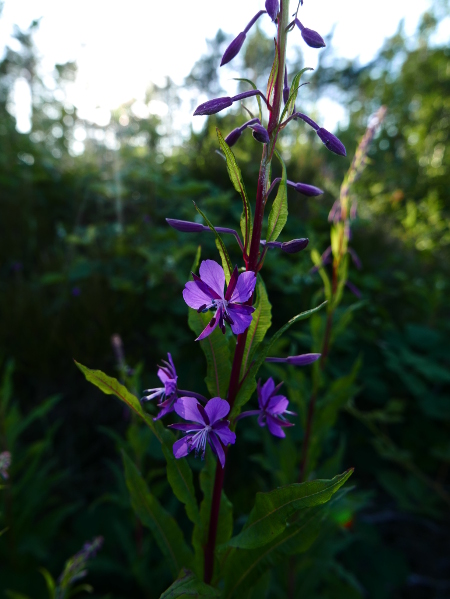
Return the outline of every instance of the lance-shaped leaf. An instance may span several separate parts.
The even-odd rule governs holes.
[[[200,486],[203,493],[203,499],[201,503],[200,514],[200,522],[194,528],[192,540],[195,551],[194,569],[199,579],[203,579],[204,571],[204,548],[207,542],[208,538],[210,516],[215,475],[216,461],[209,448],[206,454],[205,466],[200,473]],[[222,491],[219,514],[219,518],[216,541],[216,546],[227,543],[232,534],[233,523],[232,504]]]
[[[295,104],[297,97],[298,91],[301,86],[300,83],[301,78],[304,72],[308,70],[314,70],[311,68],[306,67],[296,74],[293,80],[291,85],[289,97],[284,108],[280,119],[280,123],[283,123],[284,119],[289,116],[294,112]]]
[[[323,506],[305,509],[291,526],[286,527],[285,531],[271,542],[263,547],[249,550],[231,549],[224,560],[225,578],[225,586],[222,599],[236,599],[245,596],[245,592],[249,590],[268,569],[285,560],[287,555],[297,554],[308,550],[316,539],[320,531],[320,526],[325,514]]]
[[[271,105],[273,102],[279,65],[279,55],[278,46],[275,40],[275,53],[274,60],[271,71],[269,76],[266,94],[266,98]]]
[[[192,472],[186,460],[178,460],[174,457],[172,448],[175,441],[173,433],[164,427],[161,421],[156,421],[144,411],[139,400],[114,378],[109,376],[98,370],[92,370],[75,361],[77,366],[88,380],[106,394],[116,396],[124,403],[146,423],[161,443],[164,455],[167,462],[167,477],[176,497],[185,505],[186,512],[190,520],[195,524],[199,519],[199,513],[194,489]]]
[[[160,597],[160,599],[171,599],[192,597],[200,599],[211,599],[220,597],[221,593],[220,591],[199,580],[188,570],[184,569],[178,578]]]
[[[256,300],[254,304],[255,310],[252,321],[248,330],[241,371],[241,377],[251,363],[256,350],[264,338],[271,325],[271,306],[264,283],[260,275],[258,274],[256,289]]]
[[[221,330],[217,327],[212,333],[199,342],[204,353],[207,363],[207,374],[205,378],[205,382],[211,397],[218,397],[223,398],[227,396],[228,385],[231,372],[231,362],[229,344],[226,336],[222,334]],[[195,310],[189,310],[188,321],[189,326],[194,333],[198,336],[204,330],[211,318],[211,313],[200,313]]]
[[[255,83],[252,81],[248,79],[244,78],[234,78],[234,80],[249,83],[253,89],[253,90],[257,90],[258,89]],[[259,119],[261,123],[262,121],[262,107],[261,100],[260,95],[256,96],[258,102],[259,110]]]
[[[142,524],[149,528],[168,563],[175,578],[182,567],[188,567],[192,560],[192,554],[185,541],[182,532],[173,517],[161,506],[159,502],[150,492],[146,483],[133,462],[124,451],[123,456],[126,482],[131,498],[132,507]]]
[[[287,189],[287,173],[285,164],[280,154],[275,149],[275,153],[282,166],[282,176],[278,188],[277,195],[273,203],[271,211],[268,220],[267,242],[275,241],[278,237],[283,229],[287,221],[288,212]]]
[[[249,400],[256,388],[256,376],[261,366],[271,351],[274,344],[281,336],[288,329],[297,322],[308,318],[325,306],[327,302],[324,302],[317,307],[299,314],[294,317],[273,335],[271,339],[261,344],[256,352],[253,360],[242,382],[232,410],[229,417],[232,418],[238,415],[241,407]]]
[[[252,222],[251,207],[246,192],[244,183],[240,169],[235,158],[234,154],[224,139],[218,128],[217,133],[219,144],[226,158],[227,168],[230,179],[235,189],[241,196],[243,204],[243,210],[241,218],[241,229],[244,240],[244,251],[247,252],[247,249],[250,245],[252,230]]]
[[[323,504],[330,500],[333,495],[346,481],[352,474],[353,468],[329,480],[316,480],[284,486],[267,493],[257,493],[255,503],[248,520],[242,532],[228,542],[228,546],[251,549],[265,545],[284,532],[288,519],[297,511]]]
[[[221,258],[222,264],[224,271],[227,285],[229,283],[233,269],[232,264],[225,245],[217,231],[201,209],[193,202],[195,208],[204,219],[209,228],[213,231],[216,237],[216,246],[219,252]]]

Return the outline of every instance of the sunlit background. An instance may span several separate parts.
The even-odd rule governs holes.
[[[75,81],[66,87],[64,101],[75,106],[81,119],[104,126],[110,122],[110,111],[131,100],[135,100],[134,111],[141,118],[149,114],[166,115],[170,107],[162,100],[146,101],[146,92],[152,83],[163,86],[168,77],[180,87],[195,63],[207,51],[206,40],[214,38],[219,28],[234,37],[264,4],[262,0],[229,0],[225,3],[217,0],[173,0],[166,2],[133,0],[123,3],[100,0],[5,0],[0,25],[0,38],[3,48],[7,45],[18,50],[20,45],[12,36],[16,25],[25,31],[34,20],[40,21],[34,38],[41,60],[40,68],[44,83],[50,89],[54,88],[54,65],[74,61],[78,67]],[[394,34],[402,19],[407,36],[413,35],[421,15],[430,5],[429,0],[379,0],[375,3],[358,0],[305,0],[299,15],[302,22],[331,40],[334,55],[343,59],[358,59],[363,65],[373,59],[386,38]],[[17,128],[21,133],[30,131],[30,90],[25,76],[16,80],[9,106],[17,121]],[[346,122],[345,109],[335,100],[322,98],[316,108],[323,119],[324,126],[333,129],[338,122]],[[182,133],[191,123],[191,103],[186,92],[180,91],[181,105],[171,108],[174,128]],[[302,53],[305,66],[316,67],[318,52],[302,43],[299,30],[292,33]],[[222,88],[231,94],[237,85],[231,79],[239,75],[228,66],[221,74]],[[449,37],[450,17],[442,21],[432,40],[438,44]],[[258,23],[266,33],[271,34],[274,27],[265,15]],[[72,150],[83,151],[81,138]],[[194,120],[193,127],[202,127],[202,119]]]

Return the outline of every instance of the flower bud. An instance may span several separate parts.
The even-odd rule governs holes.
[[[231,61],[239,52],[246,38],[246,33],[240,32],[236,37],[230,44],[225,51],[222,57],[221,61],[220,66],[223,66]]]
[[[295,189],[297,192],[309,197],[312,197],[321,195],[325,192],[319,188],[312,185],[301,183],[295,183],[287,180],[287,184]]]
[[[296,356],[290,356],[286,358],[278,358],[270,357],[266,358],[265,362],[280,363],[285,363],[296,366],[303,366],[308,365],[316,361],[321,357],[321,353],[311,353],[309,354],[304,354]]]
[[[215,114],[232,105],[233,101],[230,97],[221,97],[206,102],[198,106],[195,111],[193,115],[210,115]]]
[[[311,29],[304,27],[298,19],[295,19],[295,22],[300,29],[301,33],[303,39],[307,45],[313,48],[321,48],[326,46],[326,45],[322,37],[315,31]]]
[[[270,140],[269,135],[267,131],[262,125],[256,124],[249,127],[252,129],[252,134],[255,139],[256,140],[261,143],[265,144],[269,143]]]
[[[199,223],[175,219],[166,218],[166,222],[173,228],[181,232],[186,232],[191,233],[204,231],[205,229],[209,230],[209,228]]]
[[[309,242],[309,238],[302,238],[298,239],[295,239],[288,242],[283,242],[281,245],[281,250],[287,253],[292,254],[297,253],[305,249]]]
[[[276,21],[278,13],[279,13],[279,1],[277,0],[266,0],[265,4],[265,8],[268,14],[274,23]]]
[[[225,139],[225,142],[229,145],[227,146],[231,147],[237,142],[240,137],[242,133],[242,131],[240,127],[238,127],[230,132]]]
[[[332,152],[338,155],[346,156],[346,151],[345,147],[339,139],[334,135],[325,129],[320,127],[316,132],[319,137],[326,147]]]

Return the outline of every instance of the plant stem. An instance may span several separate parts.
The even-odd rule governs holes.
[[[277,130],[281,106],[284,75],[288,15],[289,11],[289,0],[280,0],[280,13],[278,21],[278,41],[279,65],[272,109],[269,120],[268,131],[271,138],[270,143],[264,146],[259,172],[252,235],[249,254],[245,270],[257,272],[258,262],[260,254],[260,245],[264,213],[266,191],[268,186],[268,177],[270,162],[270,157],[273,152],[268,153],[268,147],[272,148],[276,142]],[[225,470],[217,463],[212,499],[208,538],[204,551],[204,581],[209,584],[212,580],[214,568],[214,557],[221,499]],[[228,392],[228,401],[232,410],[239,388],[241,371],[248,329],[238,336],[233,361]],[[248,302],[250,306],[253,301],[253,297]],[[227,455],[227,447],[224,451]]]

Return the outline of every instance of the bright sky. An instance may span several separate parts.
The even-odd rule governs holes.
[[[76,60],[79,70],[76,84],[73,88],[71,101],[77,106],[82,117],[95,120],[95,107],[109,110],[132,98],[142,98],[149,82],[162,83],[168,74],[177,84],[189,73],[194,63],[206,50],[205,38],[213,38],[219,28],[234,35],[240,32],[255,13],[264,7],[264,0],[131,0],[121,3],[115,0],[5,0],[0,25],[0,38],[2,45],[9,43],[14,23],[25,30],[33,19],[42,18],[36,42],[46,68],[50,72],[55,63]],[[385,38],[392,35],[397,29],[400,19],[404,18],[407,34],[413,34],[422,13],[430,6],[431,0],[305,0],[298,16],[305,26],[318,31],[323,37],[335,28],[333,42],[337,56],[348,58],[359,57],[363,63],[369,61],[381,46]],[[318,51],[308,48],[303,42],[298,31],[296,42],[302,45],[306,65],[314,67]],[[274,29],[268,17],[263,16],[260,21],[269,33]],[[448,36],[450,18],[440,36]],[[19,92],[15,95],[18,103],[25,92]],[[291,10],[295,11],[297,0],[291,0]],[[335,125],[340,116],[336,113],[333,118]]]

